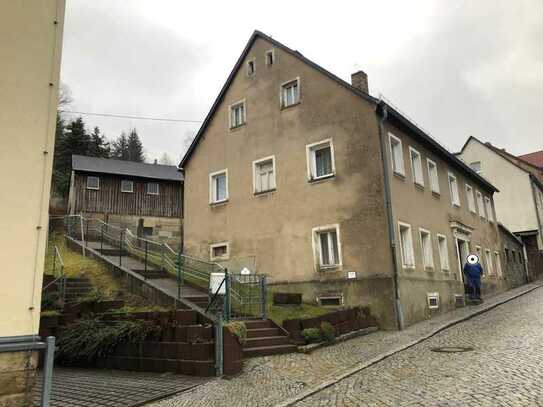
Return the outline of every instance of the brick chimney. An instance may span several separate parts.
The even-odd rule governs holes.
[[[361,70],[356,72],[351,75],[351,85],[359,90],[364,91],[362,92],[368,93],[368,78],[366,73]]]

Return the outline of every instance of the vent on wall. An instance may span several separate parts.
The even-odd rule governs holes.
[[[439,309],[439,304],[440,306],[439,299],[439,293],[435,292],[437,293],[427,293],[427,301],[429,309]]]
[[[455,294],[455,307],[464,307],[465,305],[465,296],[462,294]]]

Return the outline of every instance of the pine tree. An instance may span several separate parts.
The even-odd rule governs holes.
[[[111,157],[122,160],[128,160],[128,140],[126,135],[123,131],[120,136],[112,143],[112,148]]]
[[[90,142],[89,155],[95,157],[104,158],[108,158],[110,155],[110,144],[106,141],[105,137],[101,135],[100,129],[98,127],[94,127],[93,131],[90,135]]]
[[[145,158],[142,142],[140,140],[135,128],[131,130],[131,131],[128,137],[128,160],[138,162],[144,162]]]

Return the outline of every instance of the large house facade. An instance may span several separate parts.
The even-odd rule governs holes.
[[[185,210],[184,247],[186,253],[221,262],[234,272],[244,268],[266,274],[272,290],[301,292],[305,301],[331,305],[368,305],[385,329],[401,327],[453,307],[464,291],[460,269],[468,253],[477,251],[490,263],[483,283],[487,293],[505,289],[500,258],[501,245],[493,205],[494,187],[387,104],[368,95],[367,76],[362,72],[353,73],[351,85],[286,46],[257,31],[253,34],[180,165],[184,173],[184,206]],[[480,193],[482,200],[479,208],[477,199]]]
[[[535,279],[543,274],[543,181],[543,170],[488,143],[483,142],[474,137],[469,137],[458,156],[489,180],[500,189],[500,193],[496,195],[496,212],[501,222],[510,230],[521,238],[526,248],[525,256],[527,257],[529,279]]]
[[[176,166],[143,163],[120,160],[73,155],[68,204],[68,214],[81,214],[102,219],[111,224],[130,229],[140,236],[149,237],[163,241],[177,248],[182,243],[183,191],[183,178]]]

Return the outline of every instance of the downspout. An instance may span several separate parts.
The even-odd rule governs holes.
[[[540,218],[539,213],[538,206],[539,208],[536,192],[537,185],[534,179],[535,178],[531,173],[530,175],[531,187],[532,191],[532,195],[534,203],[534,209],[536,213],[536,217],[538,226],[538,234],[541,241],[543,242],[543,223],[542,225],[543,220]]]
[[[389,168],[386,151],[385,130],[385,123],[388,114],[386,104],[379,102],[377,113],[379,120],[379,133],[381,160],[383,168],[385,195],[385,204],[388,226],[388,231],[393,269],[394,305],[395,309],[396,321],[398,330],[404,330],[404,324],[403,311],[400,297],[399,282],[398,263],[396,247],[396,241],[391,196]],[[379,106],[381,110],[379,113]]]

